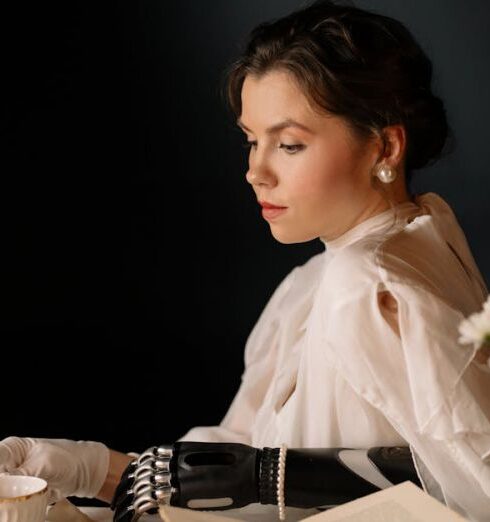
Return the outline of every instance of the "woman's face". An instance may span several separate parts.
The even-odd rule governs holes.
[[[282,243],[295,243],[308,241],[320,237],[331,240],[374,213],[389,208],[380,195],[371,185],[371,170],[380,155],[380,147],[372,142],[361,142],[354,137],[342,118],[313,111],[307,100],[294,82],[291,75],[283,71],[273,71],[258,79],[249,75],[245,78],[242,89],[242,112],[238,123],[247,135],[247,141],[253,142],[249,153],[249,168],[245,177],[252,186],[258,201],[288,208],[274,217],[266,217],[274,237]],[[290,119],[303,125],[306,129],[291,125],[274,132],[268,132],[269,128],[286,120]]]

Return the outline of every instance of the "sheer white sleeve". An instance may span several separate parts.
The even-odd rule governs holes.
[[[423,287],[397,282],[364,282],[329,296],[332,302],[325,310],[323,340],[326,356],[357,393],[381,411],[403,438],[409,442],[417,469],[426,491],[471,520],[481,522],[490,521],[490,368],[475,361],[475,349],[468,345],[459,344],[458,324],[464,318],[463,314]],[[389,325],[380,309],[378,292],[387,290],[397,300],[399,336]]]

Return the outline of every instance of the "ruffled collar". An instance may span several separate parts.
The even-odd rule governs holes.
[[[412,201],[406,201],[395,205],[394,209],[390,208],[367,219],[359,223],[336,238],[327,240],[322,237],[319,238],[325,245],[327,251],[334,254],[339,250],[347,246],[368,235],[378,233],[382,231],[386,228],[390,228],[401,223],[406,223],[418,215],[429,213],[430,202],[432,198],[441,198],[436,193],[426,193],[425,194],[415,195]],[[395,218],[395,208],[396,210],[396,221]]]

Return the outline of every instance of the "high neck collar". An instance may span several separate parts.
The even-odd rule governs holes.
[[[327,240],[322,237],[318,238],[324,243],[327,251],[331,254],[335,254],[339,250],[365,236],[377,233],[389,227],[393,224],[397,224],[405,222],[411,217],[425,212],[418,204],[412,201],[406,201],[395,205],[396,211],[396,222],[395,219],[395,211],[391,208],[374,215],[359,223],[334,239]]]

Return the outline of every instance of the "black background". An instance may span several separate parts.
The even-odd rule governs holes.
[[[274,240],[245,179],[246,152],[241,145],[245,139],[234,125],[220,95],[224,67],[239,53],[249,30],[259,22],[282,15],[302,5],[300,1],[220,0],[186,2],[146,0],[130,2],[70,2],[14,2],[1,5],[2,71],[1,161],[2,261],[1,308],[1,409],[0,438],[10,435],[100,440],[119,451],[139,451],[155,443],[174,441],[193,426],[219,424],[239,386],[246,338],[274,287],[295,266],[324,248],[319,241],[285,246]],[[413,192],[437,191],[453,206],[487,282],[490,277],[488,132],[490,79],[488,23],[490,4],[484,0],[407,2],[388,0],[355,2],[400,19],[409,26],[434,61],[434,90],[443,97],[459,144],[454,153],[414,176]]]

